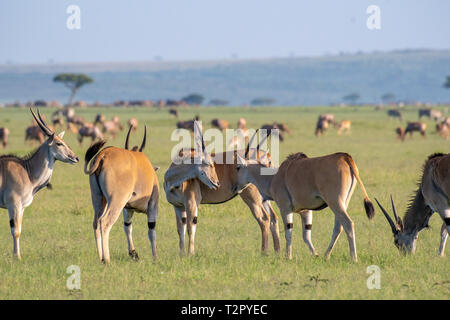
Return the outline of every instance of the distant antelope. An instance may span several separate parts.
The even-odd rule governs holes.
[[[64,125],[64,121],[63,112],[62,110],[56,110],[52,115],[51,119],[53,126],[62,126]]]
[[[419,119],[419,120],[424,116],[436,121],[442,118],[443,116],[441,111],[433,109],[419,109],[418,113]]]
[[[437,123],[436,126],[436,130],[438,134],[446,140],[448,139],[449,133],[449,129],[450,131],[449,125],[445,122],[441,122],[443,123]]]
[[[223,131],[224,130],[229,128],[229,124],[228,121],[221,119],[213,119],[211,122],[212,127],[214,127],[218,129]]]
[[[93,226],[98,256],[101,262],[110,263],[109,242],[109,232],[123,210],[124,230],[127,237],[129,254],[133,260],[139,259],[132,240],[132,218],[135,211],[147,214],[148,230],[148,235],[151,245],[153,258],[157,259],[156,234],[156,222],[158,213],[159,191],[159,185],[157,176],[150,161],[142,151],[145,145],[146,136],[144,132],[144,139],[138,152],[115,147],[102,148],[106,141],[100,141],[91,146],[86,152],[84,172],[89,175],[92,202],[94,210]]]
[[[197,121],[200,119],[198,115],[197,114],[193,120],[182,121],[178,121],[177,124],[177,129],[186,129],[191,131],[194,132],[195,121]]]
[[[104,121],[103,124],[102,132],[105,134],[106,133],[110,135],[112,139],[115,139],[116,136],[118,131],[122,131],[123,129],[122,125],[120,123],[120,119],[116,116],[115,116],[110,120]]]
[[[249,140],[249,131],[246,127],[247,122],[244,118],[240,118],[237,123],[237,126],[236,135],[233,136],[228,143],[227,149],[225,150],[232,150],[236,147],[241,145],[243,146],[248,144]]]
[[[79,161],[77,157],[63,139],[64,131],[57,135],[44,123],[38,109],[38,118],[30,108],[30,110],[39,127],[48,138],[35,152],[28,156],[23,157],[19,157],[12,155],[6,155],[0,156],[0,207],[8,210],[10,222],[11,234],[13,238],[13,252],[15,257],[21,259],[19,240],[21,234],[23,213],[25,208],[31,204],[36,193],[43,188],[49,185],[55,162],[58,160],[67,163],[73,164]]]
[[[401,135],[400,136],[399,138],[403,141],[408,133],[409,133],[411,139],[414,131],[420,132],[421,136],[424,137],[426,136],[426,124],[422,122],[408,122],[406,128],[402,131],[397,129],[397,133]]]
[[[170,110],[169,108],[169,114],[174,115],[177,119],[179,115],[179,114],[177,109],[175,109],[171,108]]]
[[[38,142],[40,144],[42,144],[45,140],[44,133],[43,135],[42,131],[38,125],[33,125],[28,127],[27,127],[25,131],[25,141],[29,141],[31,142],[34,140]]]
[[[343,133],[344,132],[350,133],[351,129],[351,121],[349,120],[342,120],[337,126],[338,130],[337,132],[339,135]]]
[[[401,121],[402,121],[402,115],[400,111],[399,110],[391,109],[387,111],[387,115],[392,118],[396,118]]]
[[[103,136],[102,133],[98,127],[90,123],[86,123],[78,130],[78,134],[77,138],[80,144],[81,145],[83,141],[84,137],[90,137],[92,142],[96,140],[103,140]]]
[[[432,154],[425,163],[423,169],[423,174],[418,188],[413,199],[410,203],[402,220],[398,215],[394,203],[391,196],[392,209],[394,214],[395,223],[391,218],[389,214],[375,198],[378,204],[386,218],[390,226],[394,236],[394,242],[398,249],[406,253],[414,253],[416,249],[416,242],[420,231],[428,226],[428,222],[434,212],[438,212],[443,221],[441,232],[441,239],[439,251],[439,256],[444,256],[445,247],[446,241],[450,232],[450,154]]]
[[[128,120],[128,125],[131,129],[132,127],[132,131],[136,131],[138,127],[138,121],[137,119],[133,117]]]
[[[272,235],[275,251],[280,251],[278,219],[270,204],[270,201],[264,200],[255,186],[251,184],[239,187],[237,177],[237,157],[238,153],[246,158],[250,155],[267,156],[264,152],[249,148],[249,144],[244,155],[244,150],[232,151],[210,155],[206,154],[204,159],[212,158],[214,162],[211,162],[213,171],[203,177],[196,172],[196,164],[172,164],[165,175],[164,187],[167,199],[174,207],[176,215],[180,249],[180,254],[183,255],[185,251],[185,233],[187,224],[189,239],[188,254],[194,254],[194,242],[198,213],[199,204],[220,204],[228,201],[239,195],[249,208],[260,226],[262,238],[262,251],[267,252],[269,248],[269,231]],[[196,157],[196,150],[184,150],[180,152],[180,157]],[[227,163],[226,159],[234,159],[234,163]],[[220,180],[220,185],[215,182]],[[203,153],[207,152],[203,148]],[[193,175],[197,179],[192,179]]]
[[[335,223],[330,244],[324,256],[328,259],[343,228],[346,232],[349,244],[351,260],[356,262],[357,260],[354,225],[347,213],[347,208],[356,184],[355,180],[360,184],[364,197],[364,205],[366,213],[369,219],[373,218],[375,211],[359,176],[358,169],[351,156],[345,153],[337,153],[315,158],[308,158],[304,153],[298,153],[290,156],[281,164],[276,174],[272,175],[262,175],[260,170],[268,165],[258,160],[252,160],[243,159],[238,154],[238,177],[239,185],[254,184],[265,199],[275,200],[279,208],[284,222],[286,245],[286,257],[292,259],[292,246],[291,241],[293,225],[293,213],[308,210],[321,210],[329,206],[335,216]],[[309,240],[311,253],[315,254],[314,248]]]
[[[279,137],[280,142],[284,141],[284,136],[283,138],[282,132],[286,132],[289,134],[291,134],[291,132],[287,126],[283,123],[278,123],[274,122],[273,124],[266,124],[262,126],[261,125],[261,129],[266,130],[268,136],[272,135],[272,130],[277,129],[278,129],[278,139]],[[273,131],[273,133],[277,132],[277,131]]]
[[[0,138],[3,148],[7,147],[9,134],[10,133],[9,129],[5,127],[1,127],[0,130]]]
[[[106,121],[106,117],[102,114],[97,114],[94,121],[94,125],[96,125],[98,122],[101,126]]]

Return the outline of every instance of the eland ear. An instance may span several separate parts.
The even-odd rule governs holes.
[[[65,131],[62,131],[62,132],[58,134],[58,137],[62,139],[65,133]]]

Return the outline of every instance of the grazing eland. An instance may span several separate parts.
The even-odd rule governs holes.
[[[375,198],[375,200],[385,216],[391,228],[394,238],[394,243],[399,250],[404,253],[415,253],[418,236],[419,232],[428,226],[428,222],[434,212],[438,212],[443,221],[441,229],[441,239],[439,251],[439,256],[444,256],[446,241],[450,232],[450,154],[437,153],[429,156],[423,167],[423,173],[417,190],[407,209],[403,218],[399,217],[393,200],[391,195],[391,203],[395,221],[393,221],[389,214]]]

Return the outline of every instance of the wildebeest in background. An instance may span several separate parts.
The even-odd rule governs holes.
[[[42,131],[38,125],[34,125],[27,127],[25,131],[25,141],[30,141],[28,142],[32,143],[32,141],[36,141],[40,144],[42,144],[45,140],[44,133],[43,135]]]
[[[391,195],[392,208],[395,221],[392,220],[388,212],[382,207],[380,203],[376,200],[391,227],[392,232],[394,236],[394,242],[398,249],[407,253],[414,253],[416,249],[416,243],[419,232],[428,226],[428,222],[434,212],[438,212],[443,221],[441,229],[441,239],[439,251],[440,256],[444,256],[445,246],[450,230],[450,208],[449,204],[450,194],[450,154],[433,154],[428,159],[424,165],[423,172],[419,186],[412,201],[409,206],[402,220],[398,215]]]
[[[227,120],[219,119],[213,119],[211,122],[211,126],[216,128],[222,131],[229,128],[229,124]]]
[[[49,185],[54,167],[54,163],[58,160],[67,163],[73,164],[78,162],[78,158],[63,139],[64,131],[57,135],[45,124],[38,110],[38,116],[30,109],[34,119],[42,132],[48,137],[33,154],[23,157],[19,157],[12,155],[4,155],[0,157],[0,196],[0,208],[8,209],[10,229],[13,240],[13,253],[16,258],[21,259],[19,240],[22,229],[22,221],[24,209],[31,204],[36,193]]]
[[[409,133],[411,139],[414,131],[420,132],[421,136],[425,138],[426,134],[426,124],[422,122],[418,121],[420,122],[408,122],[407,125],[404,130],[397,128],[396,132],[400,135],[399,137],[403,142],[404,140],[406,135]]]
[[[134,246],[132,238],[132,218],[135,211],[147,214],[148,236],[151,246],[153,258],[157,259],[156,234],[156,222],[158,213],[159,193],[159,187],[158,178],[150,161],[142,151],[145,145],[145,135],[139,151],[132,151],[115,147],[109,147],[103,148],[105,141],[100,141],[91,146],[86,153],[84,171],[89,177],[91,195],[94,211],[94,218],[93,225],[97,251],[99,259],[106,263],[110,263],[109,240],[110,230],[123,210],[124,229],[127,237],[129,254],[134,261],[139,258]]]
[[[77,138],[80,144],[81,145],[82,145],[83,139],[86,137],[90,137],[92,142],[96,140],[103,140],[103,135],[99,128],[96,126],[90,123],[86,123],[78,130],[78,134]]]
[[[291,132],[288,127],[283,123],[279,123],[275,122],[272,124],[266,124],[262,126],[261,127],[260,129],[266,130],[267,134],[267,136],[269,136],[273,133],[275,135],[277,135],[281,143],[284,139],[282,132],[287,132],[285,133],[291,134]],[[274,129],[276,129],[279,131],[274,131]]]
[[[432,109],[419,109],[418,112],[419,120],[424,116],[436,121],[437,121],[443,117],[442,112],[438,110]]]
[[[9,129],[5,127],[1,127],[0,130],[0,140],[2,144],[3,148],[7,147],[9,134],[10,133]]]
[[[63,111],[64,110],[60,109],[56,111],[55,111],[52,115],[51,119],[53,126],[63,126],[64,124],[64,118]]]
[[[177,124],[177,129],[186,129],[191,131],[194,132],[194,127],[195,121],[197,121],[201,118],[197,115],[196,115],[193,120],[182,121],[178,121]]]
[[[391,118],[396,118],[401,121],[402,121],[402,115],[400,111],[395,109],[391,109],[387,111],[387,115]]]
[[[97,114],[94,121],[94,125],[96,125],[98,122],[101,126],[106,121],[106,117],[102,114]]]
[[[179,114],[177,109],[172,108],[170,109],[169,110],[169,114],[170,114],[176,117],[177,119],[179,116]]]
[[[329,122],[326,120],[320,117],[319,117],[316,124],[315,132],[315,136],[318,136],[323,135],[328,128],[329,126]]]

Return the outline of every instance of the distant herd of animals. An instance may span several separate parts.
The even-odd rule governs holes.
[[[436,122],[436,132],[443,138],[447,140],[449,136],[450,124],[450,117],[445,117],[440,110],[430,109],[418,109],[418,115],[419,121],[411,122],[407,122],[405,128],[397,127],[395,131],[399,140],[404,141],[407,134],[409,133],[410,137],[412,137],[413,132],[419,132],[423,138],[426,136],[426,124],[419,120],[423,117],[426,117]],[[403,120],[400,110],[395,109],[391,109],[387,111],[388,116],[394,119]]]
[[[270,204],[273,200],[280,209],[286,242],[286,258],[292,258],[292,248],[293,214],[298,213],[301,218],[304,241],[313,255],[318,255],[311,240],[313,212],[329,207],[335,215],[334,229],[324,257],[329,258],[343,229],[348,239],[351,261],[357,262],[356,240],[353,221],[348,214],[347,209],[357,183],[363,192],[363,205],[368,218],[372,219],[375,214],[375,209],[364,186],[358,168],[350,154],[337,153],[311,158],[301,152],[290,155],[283,161],[274,175],[261,175],[262,168],[274,168],[270,153],[259,148],[269,135],[262,136],[256,147],[250,147],[259,130],[251,136],[243,149],[211,154],[207,151],[199,121],[177,122],[177,127],[193,130],[196,148],[181,148],[178,153],[180,161],[173,161],[165,173],[163,186],[167,201],[172,205],[175,212],[180,254],[185,255],[186,230],[188,235],[188,254],[193,254],[196,229],[198,222],[198,209],[200,204],[213,204],[220,205],[239,195],[249,208],[261,229],[261,250],[266,253],[269,249],[269,237],[271,233],[275,251],[280,251],[281,247],[277,215]],[[129,126],[124,148],[107,146],[102,134],[107,133],[114,137],[118,130],[122,130],[119,118],[108,120],[100,114],[90,124],[68,108],[54,113],[51,120],[54,127],[67,123],[67,127],[78,134],[80,144],[83,137],[91,137],[93,142],[85,154],[84,172],[89,178],[94,217],[93,224],[95,242],[99,261],[106,263],[110,262],[109,243],[109,231],[123,212],[123,225],[127,240],[129,256],[135,260],[139,259],[132,238],[132,219],[135,212],[147,214],[148,232],[153,258],[157,259],[156,230],[159,204],[160,188],[155,168],[143,151],[146,143],[146,128],[141,145],[129,149],[128,142],[130,135],[138,126],[138,120],[133,118],[128,121]],[[8,210],[14,257],[21,258],[19,241],[24,210],[31,204],[36,193],[49,185],[56,160],[71,164],[79,163],[79,159],[63,139],[64,133],[56,134],[37,109],[37,114],[30,108],[35,125],[42,137],[37,138],[40,144],[39,148],[28,156],[0,155],[0,207]],[[443,220],[439,253],[443,257],[450,226],[450,154],[432,154],[425,162],[418,189],[403,218],[399,216],[391,196],[393,218],[383,206],[375,199],[391,228],[396,246],[401,252],[414,253],[419,232],[428,226],[428,222],[433,213],[437,212]],[[315,135],[320,135],[332,124],[342,131],[350,131],[350,121],[344,120],[337,124],[332,114],[324,114],[319,117]],[[277,129],[279,134],[291,132],[284,123],[275,123],[261,127],[268,130]],[[222,130],[229,127],[228,121],[215,119],[210,124]],[[238,120],[238,128],[244,132],[248,132],[245,119]],[[26,129],[29,136],[37,135],[34,131]],[[2,127],[3,136],[7,136],[8,130]],[[223,159],[234,159],[231,164]]]

